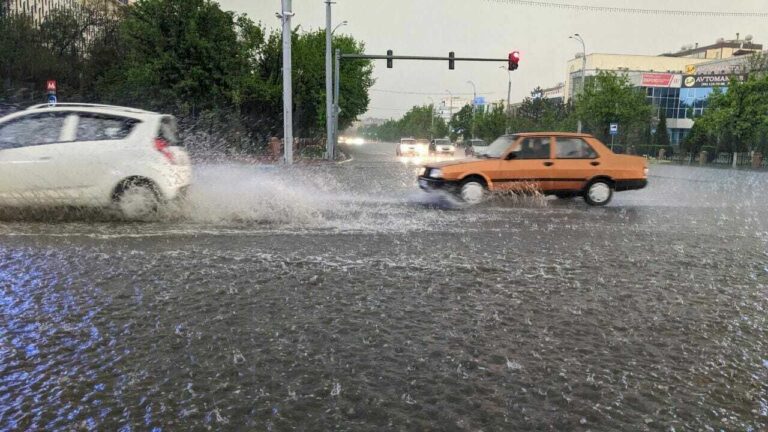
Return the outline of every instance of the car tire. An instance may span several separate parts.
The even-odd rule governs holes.
[[[592,206],[605,206],[611,201],[613,194],[613,185],[609,180],[603,179],[597,179],[588,184],[584,191],[584,199],[586,203]]]
[[[155,186],[150,181],[137,179],[138,180],[129,180],[120,184],[116,190],[114,197],[115,206],[123,217],[130,220],[145,220],[157,215],[160,204],[160,200]]]
[[[487,194],[487,188],[485,183],[476,178],[471,178],[462,182],[459,187],[458,194],[462,201],[470,205],[476,205],[481,203],[485,198]]]

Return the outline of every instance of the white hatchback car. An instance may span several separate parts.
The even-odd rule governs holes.
[[[159,205],[182,195],[191,182],[191,162],[189,156],[178,140],[175,120],[173,116],[124,107],[89,104],[60,104],[54,107],[38,105],[0,119],[0,206],[33,206],[117,207],[127,217],[141,217],[155,211]]]

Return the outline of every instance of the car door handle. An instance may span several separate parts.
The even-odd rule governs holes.
[[[547,162],[542,163],[545,164],[543,165],[550,167],[548,166],[553,166],[554,164],[554,162],[547,161]]]
[[[594,161],[590,163],[592,164],[590,165],[595,166],[599,166],[600,164],[600,162]]]

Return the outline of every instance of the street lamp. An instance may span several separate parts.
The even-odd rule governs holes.
[[[581,86],[581,94],[583,94],[585,86],[586,62],[586,46],[584,40],[580,34],[576,33],[568,38],[573,39],[581,43],[582,47],[582,63]],[[583,128],[582,120],[578,120],[578,132],[581,133]]]
[[[345,20],[343,21],[335,27],[331,33],[333,35],[337,29],[343,26],[345,26],[349,23],[347,22],[349,21]]]

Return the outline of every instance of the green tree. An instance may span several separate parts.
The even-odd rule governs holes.
[[[715,91],[710,95],[708,108],[695,124],[702,128],[703,133],[710,137],[717,152],[736,152],[752,150],[766,151],[765,144],[765,138],[768,134],[768,75],[760,74],[752,74],[745,83],[734,79],[730,82],[727,92]]]
[[[610,123],[616,122],[620,124],[620,139],[625,141],[629,136],[641,134],[643,129],[651,122],[651,107],[644,94],[634,87],[626,76],[620,75],[610,72],[600,72],[594,79],[587,82],[584,93],[577,97],[575,107],[578,117],[584,121],[585,127],[597,137],[605,141],[609,139],[609,129]]]
[[[508,125],[508,121],[503,103],[492,105],[489,109],[480,111],[475,114],[475,135],[487,142],[491,142],[505,133]]]
[[[670,139],[667,124],[667,119],[664,110],[660,110],[659,121],[656,129],[655,140],[654,144],[661,146],[670,147]]]
[[[321,136],[325,128],[325,34],[323,29],[304,33],[294,32],[292,36],[294,101],[294,125],[297,136]],[[374,83],[372,75],[373,71],[371,62],[366,60],[343,60],[340,66],[340,104],[339,129],[344,130],[360,115],[366,112],[370,101],[368,91]],[[260,74],[273,88],[282,91],[282,37],[280,32],[273,31],[266,42],[260,68]],[[348,54],[360,54],[364,52],[364,45],[348,35],[333,37],[333,48]],[[282,102],[273,105],[282,116]]]
[[[473,115],[473,109],[471,105],[466,105],[453,115],[450,122],[451,138],[454,140],[461,136],[464,140],[471,138],[474,113]]]

